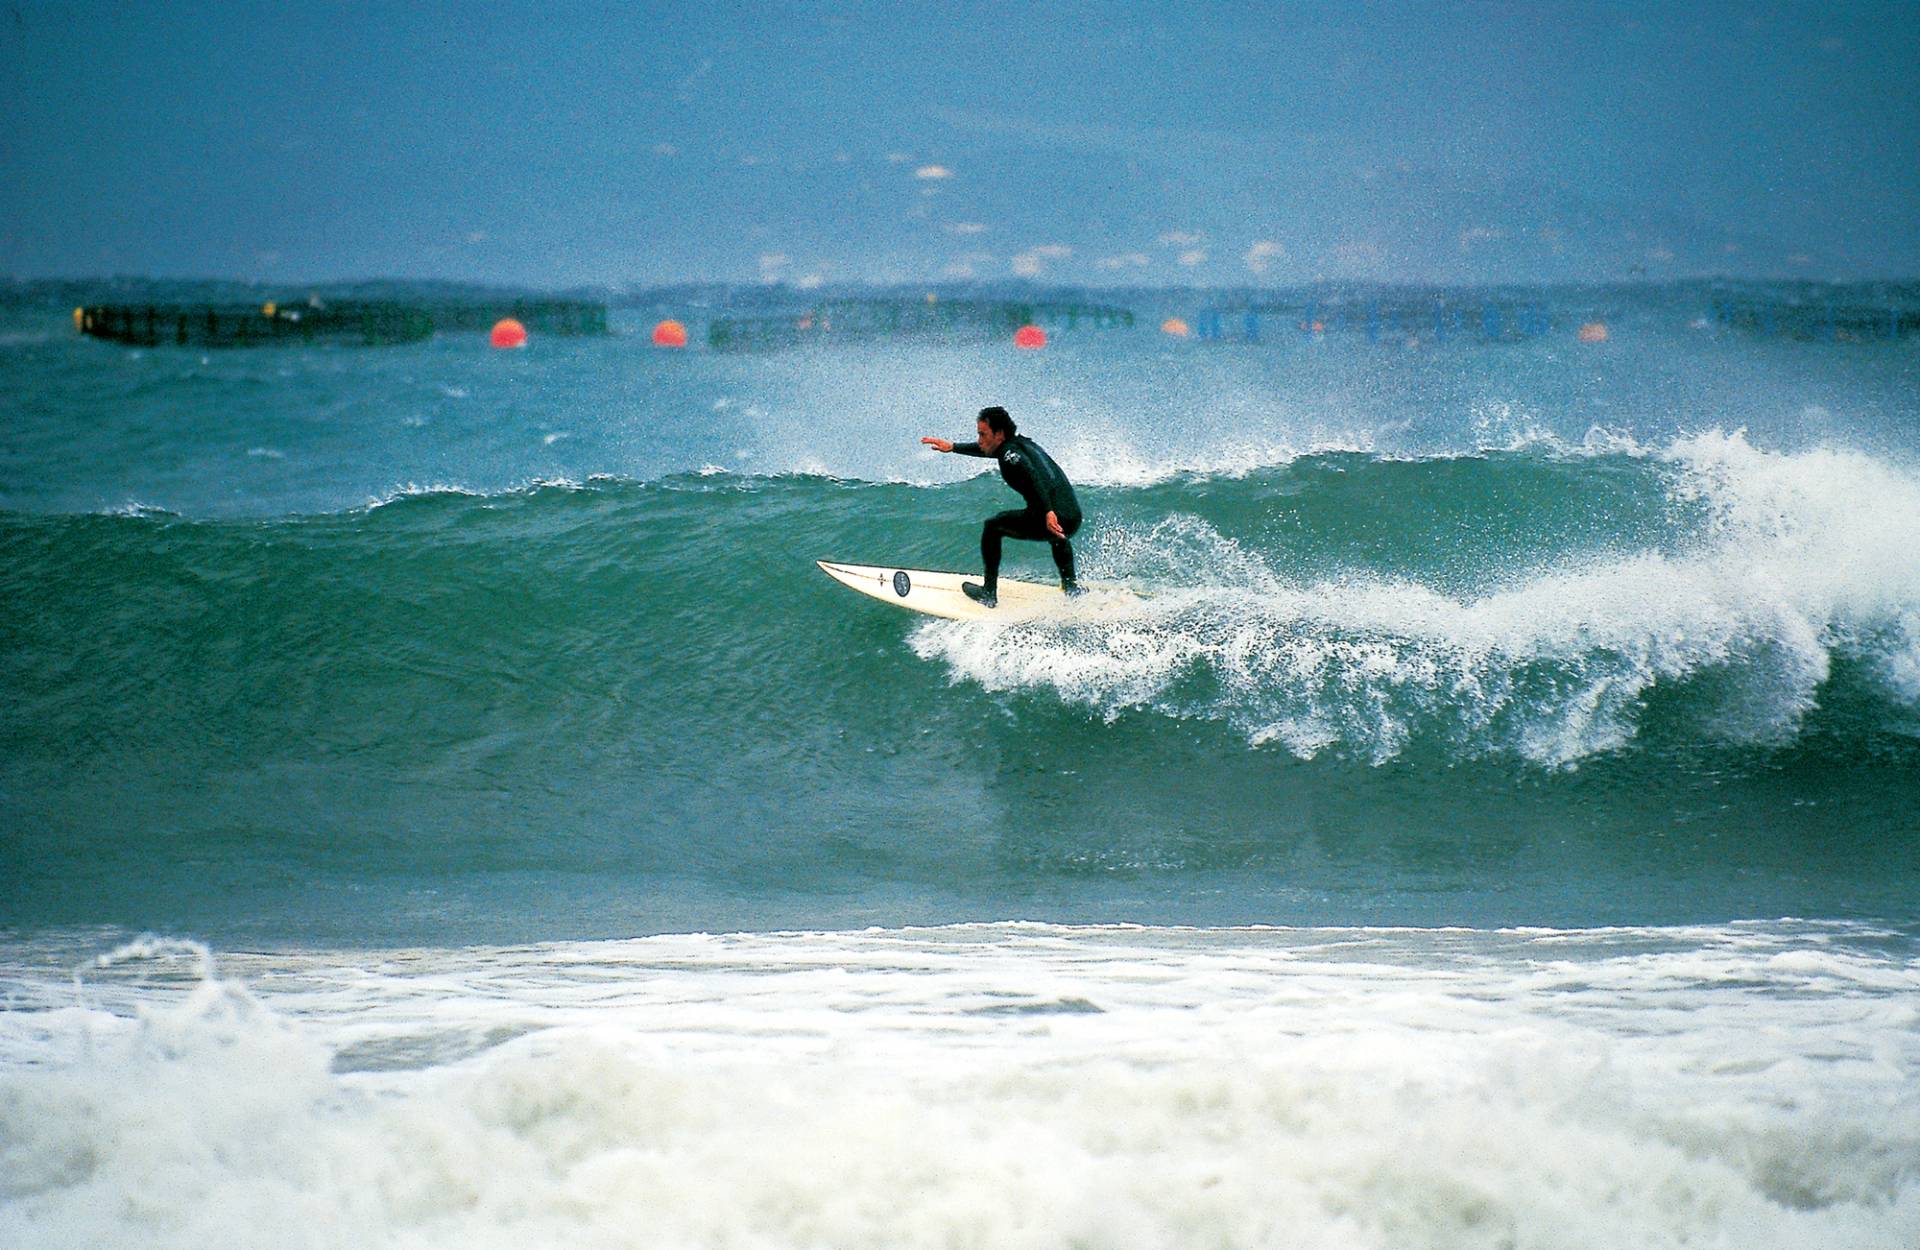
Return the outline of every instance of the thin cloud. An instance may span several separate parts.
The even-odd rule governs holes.
[[[1192,266],[1204,263],[1209,254],[1204,250],[1196,248],[1180,252],[1177,259],[1182,266]]]
[[[696,68],[677,83],[674,88],[675,97],[683,102],[691,102],[694,94],[694,88],[711,73],[715,63],[710,59],[703,59]]]
[[[937,164],[929,164],[916,169],[914,176],[920,179],[934,180],[951,178],[954,172],[948,167]]]
[[[1158,240],[1161,244],[1178,247],[1189,247],[1204,242],[1205,236],[1196,232],[1175,230],[1166,232],[1160,235]]]
[[[942,229],[951,234],[966,236],[977,235],[985,232],[987,228],[983,223],[973,222],[951,222],[943,224]]]
[[[1123,254],[1098,258],[1095,262],[1097,268],[1110,271],[1133,267],[1143,267],[1151,264],[1151,258],[1144,253],[1133,252]]]
[[[1040,274],[1045,261],[1064,259],[1072,255],[1072,247],[1060,244],[1036,245],[1014,256],[1011,262],[1013,272],[1022,276],[1036,276]]]
[[[1272,261],[1286,256],[1283,245],[1273,241],[1263,240],[1254,242],[1243,257],[1247,268],[1256,275],[1264,275],[1270,267]]]

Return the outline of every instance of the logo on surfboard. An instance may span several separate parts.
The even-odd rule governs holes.
[[[892,578],[892,585],[896,594],[903,598],[910,594],[912,587],[911,580],[905,571],[895,571]]]

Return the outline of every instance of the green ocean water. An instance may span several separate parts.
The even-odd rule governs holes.
[[[1920,875],[1920,502],[1913,343],[1809,344],[1689,330],[1685,291],[1617,307],[1613,341],[1389,347],[1353,339],[1203,346],[1140,333],[1058,337],[1045,353],[915,344],[743,356],[652,351],[637,333],[498,354],[456,337],[390,350],[135,351],[79,340],[48,315],[12,312],[0,343],[10,425],[0,460],[0,921],[18,929],[100,924],[281,941],[437,941],[1016,919],[1194,924],[1654,924],[1792,915],[1904,922]],[[1078,544],[1086,573],[1148,592],[1122,617],[1001,627],[924,621],[846,594],[817,573],[813,559],[970,568],[979,519],[1011,499],[997,481],[916,448],[920,433],[960,434],[983,402],[1005,402],[1075,478],[1090,518]],[[1045,551],[1015,547],[1013,572],[1045,576]]]
[[[608,335],[493,353],[473,334],[384,349],[132,350],[79,339],[61,308],[0,311],[0,1243],[11,1245],[1313,1245],[1910,1247],[1920,1226],[1920,399],[1915,339],[1812,340],[1714,321],[1705,286],[1536,292],[1549,331],[1518,341],[1374,337],[1352,326],[1250,342],[1174,340],[1154,329],[1181,296],[1142,297],[1135,329],[1064,330],[1038,353],[986,342],[858,341],[752,353],[654,351],[640,309]],[[829,582],[815,559],[970,569],[981,520],[1013,498],[982,465],[921,448],[999,401],[1071,474],[1088,519],[1075,540],[1085,576],[1138,591],[1126,605],[1008,625],[924,620]],[[1045,550],[1014,543],[1008,575],[1047,576]]]

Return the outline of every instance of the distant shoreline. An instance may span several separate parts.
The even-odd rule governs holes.
[[[159,302],[256,303],[268,299],[436,299],[564,298],[592,300],[617,308],[716,305],[787,308],[830,299],[903,297],[955,299],[1131,301],[1152,306],[1195,301],[1222,304],[1376,295],[1405,299],[1430,294],[1725,292],[1772,298],[1812,297],[1842,294],[1849,298],[1920,300],[1920,277],[1831,281],[1714,276],[1654,280],[1643,277],[1578,282],[1448,283],[1343,280],[1258,286],[1144,285],[1105,286],[1027,282],[836,283],[807,288],[784,283],[730,282],[548,286],[392,278],[303,280],[254,280],[119,275],[99,277],[0,279],[0,307],[70,308],[82,304]]]

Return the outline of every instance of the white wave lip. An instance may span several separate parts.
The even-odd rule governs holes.
[[[0,1244],[28,1246],[749,1246],[1494,1247],[1909,1247],[1920,1232],[1919,970],[1873,937],[1836,926],[1782,924],[1590,933],[1348,930],[1206,931],[1013,925],[854,934],[694,936],[500,950],[231,958],[257,989],[181,970],[75,991],[65,979],[6,970],[16,1008],[0,1020]]]
[[[1591,560],[1474,598],[1459,598],[1412,581],[1357,577],[1315,585],[1288,584],[1250,553],[1195,519],[1175,516],[1144,535],[1108,535],[1101,553],[1111,574],[1160,586],[1129,620],[1036,622],[1009,628],[930,622],[911,639],[917,654],[946,661],[955,677],[998,690],[1047,688],[1111,717],[1136,707],[1232,722],[1255,744],[1278,743],[1303,758],[1336,746],[1385,763],[1425,733],[1459,756],[1506,752],[1560,768],[1633,742],[1648,694],[1659,684],[1713,675],[1719,686],[1703,736],[1731,742],[1780,742],[1795,735],[1840,654],[1863,659],[1891,700],[1912,707],[1920,694],[1920,478],[1863,453],[1835,449],[1787,455],[1757,449],[1741,434],[1716,431],[1679,440],[1658,452],[1675,504],[1703,504],[1710,521],[1683,555],[1649,551]],[[1650,455],[1612,440],[1591,454]]]

